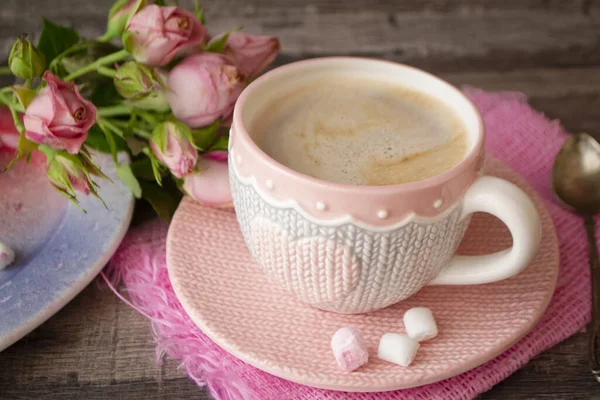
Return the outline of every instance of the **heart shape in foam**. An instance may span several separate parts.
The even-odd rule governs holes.
[[[360,277],[360,262],[350,247],[333,240],[318,236],[298,238],[283,228],[278,224],[264,217],[257,217],[251,223],[251,241],[250,245],[253,255],[259,260],[263,260],[259,264],[266,274],[272,279],[276,281],[286,290],[296,295],[299,300],[317,307],[327,308],[344,301],[356,286]]]

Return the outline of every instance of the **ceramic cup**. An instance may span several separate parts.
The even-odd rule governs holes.
[[[276,282],[303,302],[320,309],[343,313],[363,313],[385,307],[409,297],[426,285],[456,285],[481,284],[509,278],[524,269],[537,253],[541,236],[540,216],[530,198],[512,183],[482,174],[484,155],[484,125],[478,110],[458,89],[434,76],[406,65],[371,59],[336,57],[297,62],[272,70],[250,84],[240,96],[235,106],[230,141],[229,163],[231,188],[236,212],[247,246],[262,269]],[[440,175],[413,183],[384,186],[357,186],[332,183],[301,174],[273,160],[258,147],[248,129],[254,119],[269,115],[266,107],[270,100],[308,82],[330,74],[369,77],[404,85],[435,97],[449,104],[463,121],[468,131],[470,149],[463,161]],[[486,212],[494,215],[506,224],[513,237],[513,246],[497,253],[473,256],[454,255],[473,212]]]

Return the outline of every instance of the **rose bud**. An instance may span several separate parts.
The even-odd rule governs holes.
[[[8,64],[12,73],[17,77],[24,80],[29,80],[41,76],[45,69],[45,56],[34,46],[33,46],[27,37],[20,37],[15,42],[9,55]]]
[[[254,78],[275,59],[279,51],[280,46],[278,38],[273,36],[256,36],[250,35],[240,32],[232,32],[229,36],[226,43],[224,54],[232,58],[236,66],[241,74],[248,78]]]
[[[191,47],[200,45],[207,36],[207,30],[193,14],[183,9],[176,7],[161,7],[154,5],[149,5],[134,15],[130,20],[123,38],[125,48],[132,53],[133,57],[140,62],[152,66],[162,66],[168,63],[176,56],[181,54]]]
[[[148,94],[154,88],[154,78],[152,70],[144,65],[134,61],[129,61],[119,66],[114,77],[114,84],[117,91],[120,95],[127,99],[136,98],[140,98]]]
[[[48,83],[46,87],[42,88],[27,107],[23,121],[26,129],[26,137],[33,142],[46,145],[56,150],[65,149],[72,154],[78,153],[87,136],[88,131],[95,122],[96,108],[93,104],[82,97],[74,84],[61,81],[49,71],[45,71],[42,79]]]
[[[192,172],[198,159],[198,154],[197,150],[192,143],[192,137],[190,129],[182,123],[177,121],[167,121],[156,127],[152,134],[152,138],[150,142],[150,148],[158,160],[168,168],[175,177],[182,178]]]
[[[67,153],[63,151],[55,151],[48,148],[41,147],[40,149],[46,154],[46,172],[49,180],[54,187],[62,194],[74,201],[77,191],[86,195],[91,193],[97,196],[95,183],[91,179],[91,175],[106,177],[91,160],[88,154],[84,152],[76,155]]]
[[[192,127],[202,127],[210,124],[219,118],[226,118],[231,114],[236,100],[243,88],[243,77],[239,74],[237,69],[228,58],[220,54],[212,53],[203,53],[187,57],[170,71],[167,82],[168,90],[167,96],[174,115],[180,120]]]
[[[167,98],[166,92],[167,72],[159,69],[154,69],[151,73],[151,77],[152,79],[151,84],[145,92],[141,92],[137,95],[130,98],[127,103],[137,108],[160,112],[167,112],[170,108]]]
[[[141,0],[119,0],[113,4],[109,11],[107,25],[107,32],[98,40],[105,41],[109,41],[114,38],[121,36],[124,31],[128,21],[134,13],[145,5],[145,1]]]
[[[18,144],[19,134],[14,124],[13,118],[9,108],[5,106],[0,106],[0,152],[5,151],[14,152],[16,149]]]
[[[212,157],[210,153],[206,153],[199,161],[195,172],[185,177],[183,188],[186,194],[203,205],[217,207],[231,207],[233,201],[229,182],[227,161],[218,161],[214,158],[221,158],[219,157]]]

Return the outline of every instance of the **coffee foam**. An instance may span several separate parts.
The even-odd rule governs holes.
[[[421,180],[437,175],[453,167],[465,157],[468,150],[468,138],[464,125],[455,112],[446,104],[426,94],[401,86],[365,78],[334,77],[311,83],[291,92],[275,98],[249,128],[251,134],[258,145],[270,157],[298,172],[332,182],[359,185],[385,185],[405,183]]]

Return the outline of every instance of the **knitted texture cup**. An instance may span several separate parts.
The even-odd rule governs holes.
[[[505,279],[520,272],[536,254],[540,240],[539,216],[531,200],[515,185],[497,178],[481,176],[485,132],[482,118],[473,104],[457,89],[436,77],[414,68],[390,62],[357,58],[335,57],[296,62],[271,71],[255,81],[243,92],[235,106],[230,142],[230,181],[236,213],[248,248],[265,273],[300,300],[317,308],[342,313],[363,313],[386,307],[412,295],[427,284],[479,284]],[[256,144],[248,127],[254,119],[263,118],[266,101],[310,81],[334,73],[338,76],[363,76],[405,86],[436,98],[450,105],[463,122],[470,142],[470,149],[462,161],[439,175],[421,181],[399,185],[377,186],[356,186],[326,182],[294,171],[267,156]],[[482,256],[458,256],[454,254],[466,230],[471,214],[479,211],[492,213],[507,225],[513,237],[513,248]]]

